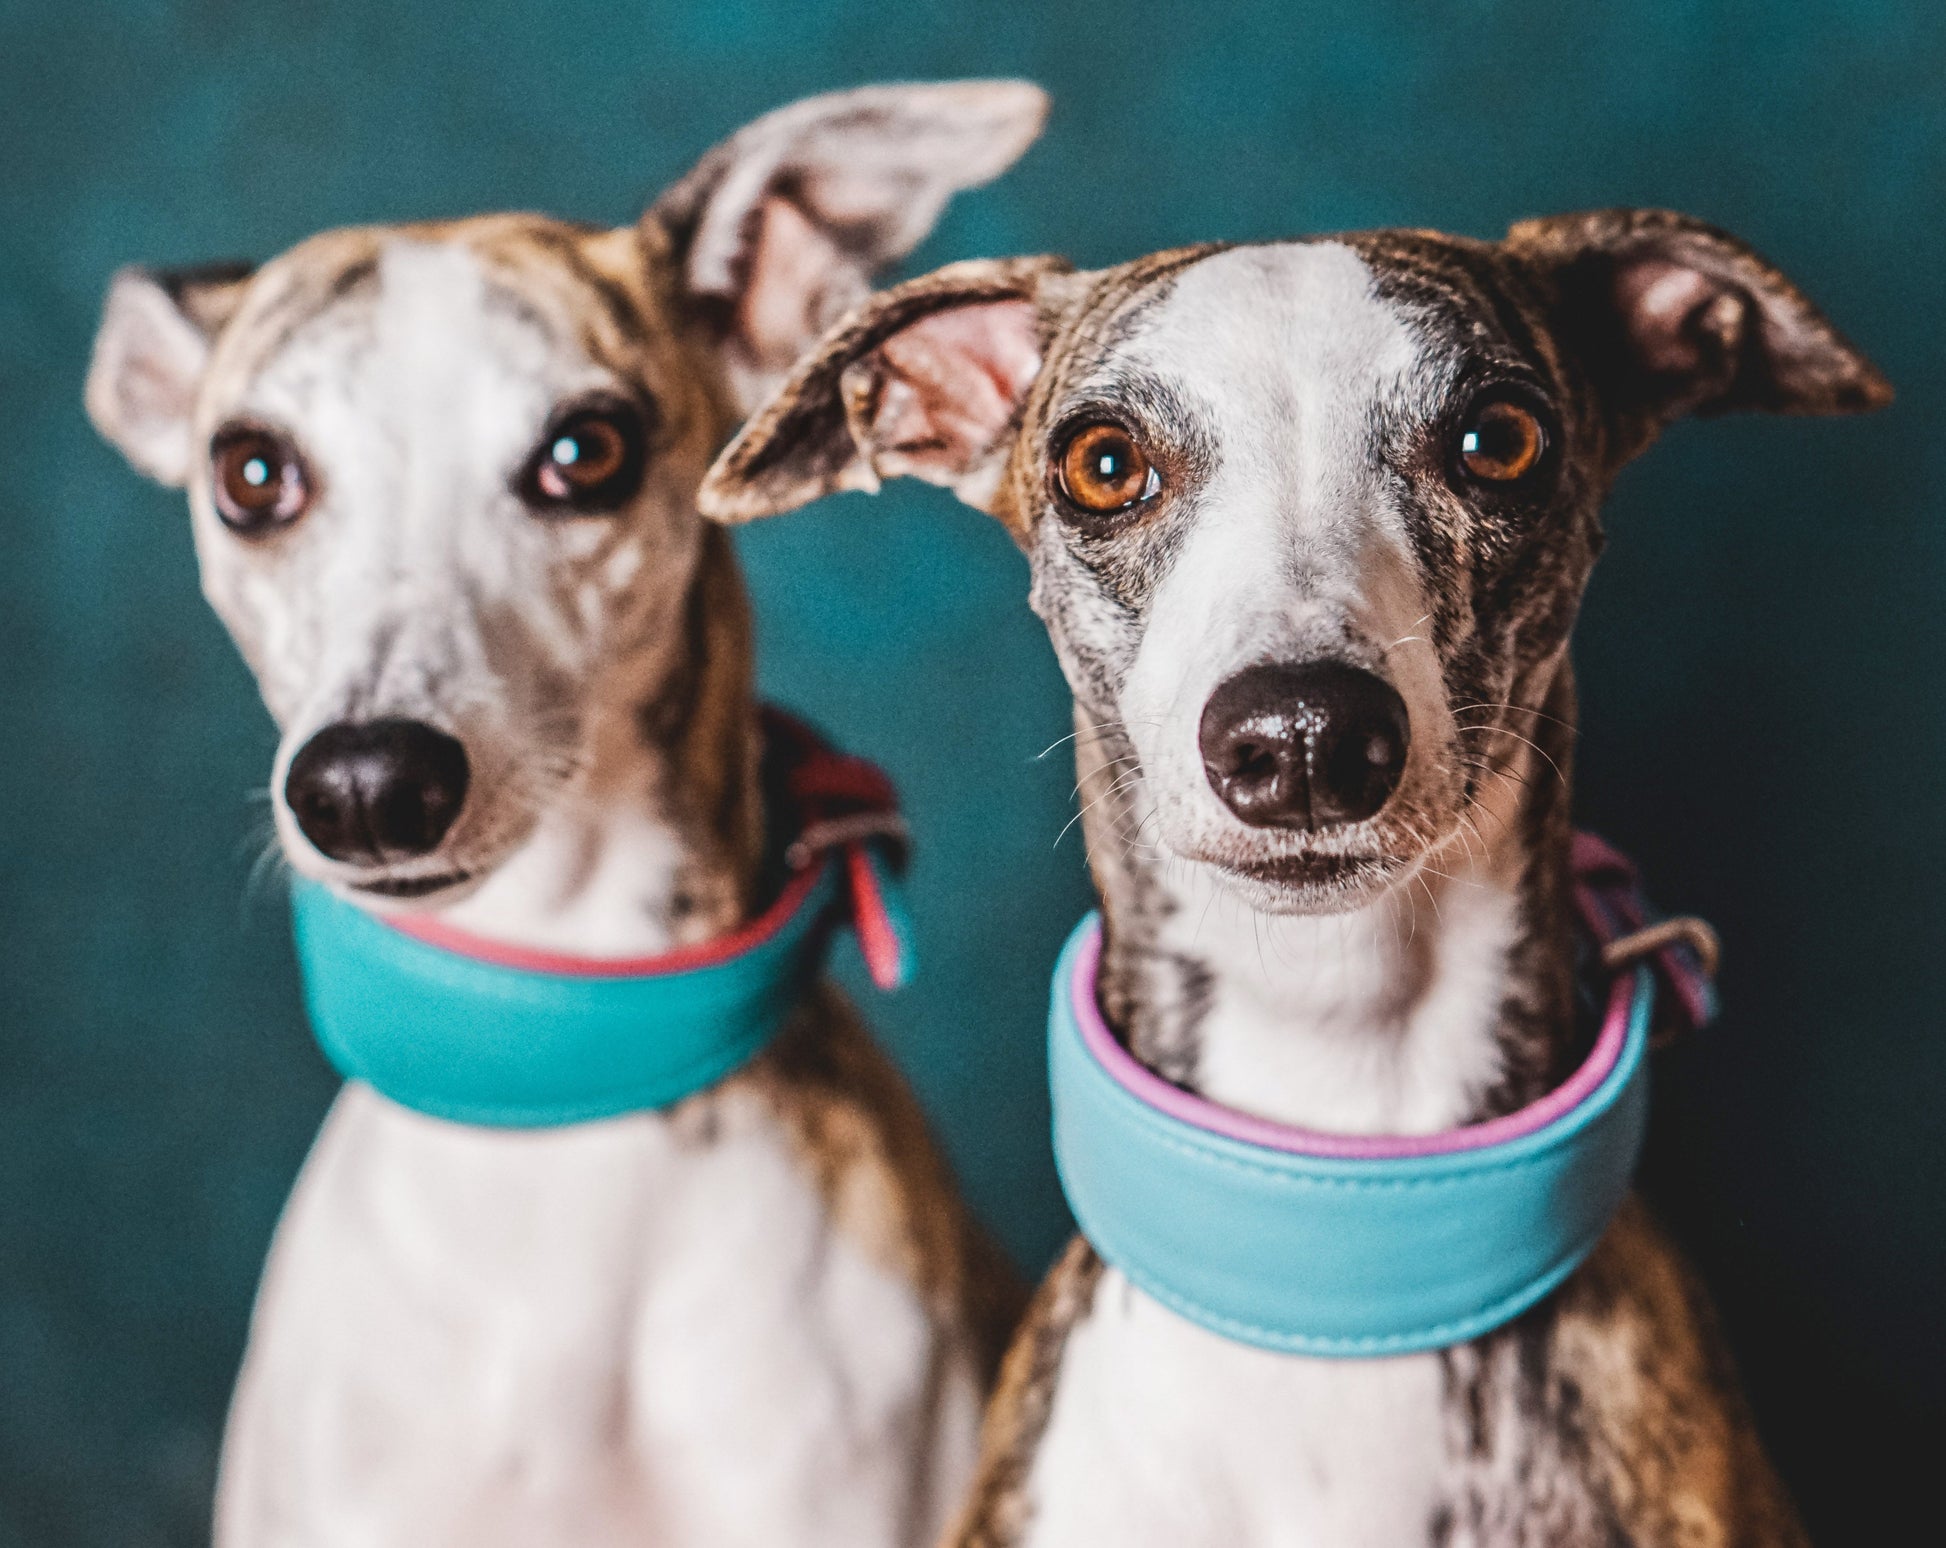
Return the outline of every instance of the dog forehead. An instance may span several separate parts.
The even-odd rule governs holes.
[[[1235,427],[1256,427],[1268,418],[1287,422],[1302,407],[1332,401],[1366,401],[1386,394],[1412,375],[1422,356],[1421,340],[1408,310],[1381,294],[1372,268],[1356,250],[1338,241],[1323,240],[1242,246],[1212,253],[1151,284],[1126,305],[1122,322],[1105,334],[1116,341],[1095,366],[1112,374],[1132,368],[1176,387],[1211,411],[1218,437],[1227,440]]]
[[[510,288],[468,243],[402,234],[382,236],[325,273],[277,276],[270,303],[243,320],[242,338],[230,339],[205,395],[203,416],[211,426],[230,416],[256,417],[289,430],[313,454],[364,461],[394,451],[437,460],[466,451],[497,476],[563,397],[615,385],[618,373],[599,361],[541,295]]]
[[[385,242],[379,255],[372,327],[372,351],[387,366],[450,379],[456,389],[467,386],[474,369],[495,370],[518,379],[545,375],[573,365],[578,354],[570,333],[552,318],[540,300],[498,282],[477,252],[462,243],[401,238]]]
[[[303,401],[330,387],[345,388],[362,377],[400,388],[436,377],[463,391],[475,372],[556,392],[582,378],[621,375],[621,350],[601,347],[616,302],[558,259],[563,240],[546,241],[522,228],[474,230],[486,222],[463,222],[444,227],[372,228],[326,233],[267,263],[235,323],[225,331],[207,385],[206,403],[217,416],[241,406],[302,412]],[[598,311],[604,327],[588,324]],[[366,399],[376,406],[390,393]]]

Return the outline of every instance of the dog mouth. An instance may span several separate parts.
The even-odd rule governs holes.
[[[1471,856],[1461,836],[1465,829],[1463,813],[1442,823],[1424,813],[1361,834],[1327,835],[1322,844],[1299,839],[1290,848],[1266,854],[1243,847],[1216,846],[1182,857],[1206,865],[1222,883],[1265,913],[1346,913],[1375,902],[1381,895],[1406,886],[1429,865],[1462,865],[1464,859],[1440,860],[1449,852]]]
[[[1322,891],[1339,889],[1392,869],[1398,863],[1388,857],[1333,854],[1297,854],[1247,862],[1218,862],[1218,869],[1235,878],[1262,887],[1284,888],[1293,891]]]
[[[1383,854],[1342,854],[1309,852],[1247,860],[1226,858],[1209,862],[1225,886],[1242,894],[1258,910],[1269,913],[1308,913],[1341,911],[1359,906],[1392,885],[1407,864],[1397,857]]]
[[[359,893],[395,901],[417,901],[463,886],[472,880],[475,873],[467,870],[455,870],[431,875],[404,877],[383,877],[345,883],[349,889]]]
[[[1416,844],[1405,853],[1375,834],[1339,847],[1289,841],[1299,836],[1292,835],[1268,853],[1256,847],[1218,845],[1182,856],[1207,868],[1222,887],[1235,893],[1258,911],[1272,914],[1345,912],[1367,904],[1414,872],[1423,855]]]

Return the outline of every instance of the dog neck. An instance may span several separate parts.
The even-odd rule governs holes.
[[[1462,837],[1369,905],[1337,915],[1271,915],[1252,909],[1207,870],[1161,854],[1139,839],[1147,796],[1125,776],[1133,750],[1115,725],[1078,711],[1081,782],[1091,866],[1103,898],[1106,936],[1098,991],[1104,1014],[1135,1056],[1163,1077],[1221,1104],[1300,1127],[1339,1133],[1428,1133],[1512,1111],[1542,1095],[1568,1073],[1577,1054],[1569,907],[1571,680],[1564,665],[1538,696],[1544,710],[1515,716],[1520,733],[1480,787]]]
[[[476,890],[444,913],[462,929],[511,944],[589,956],[645,956],[722,935],[748,917],[756,897],[764,842],[748,610],[728,535],[713,527],[703,529],[699,559],[679,616],[611,665],[601,691],[583,708],[582,765],[542,811],[531,837]]]

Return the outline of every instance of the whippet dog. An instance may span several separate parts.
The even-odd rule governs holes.
[[[917,245],[954,192],[997,177],[1040,132],[1045,96],[1024,82],[871,87],[802,101],[756,121],[710,152],[635,223],[612,231],[529,214],[325,232],[260,266],[117,275],[107,300],[86,397],[96,424],[144,474],[187,489],[204,591],[244,653],[282,734],[271,779],[276,830],[290,867],[361,909],[547,957],[650,958],[721,938],[759,912],[776,871],[746,608],[730,543],[695,510],[697,483],[745,409],[888,263]],[[1004,1266],[971,1225],[908,1093],[836,991],[813,984],[773,1045],[732,1077],[668,1110],[524,1132],[429,1119],[352,1082],[337,1099],[284,1212],[260,1292],[219,1469],[217,1540],[221,1545],[910,1545],[930,1540],[971,1473],[982,1394],[1009,1322]]]
[[[740,521],[901,474],[940,484],[1001,520],[1030,558],[1031,594],[1072,687],[1089,858],[1106,914],[1095,1007],[1132,1065],[1231,1116],[1333,1136],[1427,1136],[1521,1112],[1554,1091],[1587,1052],[1570,935],[1571,625],[1603,536],[1599,508],[1615,474],[1676,416],[1742,410],[1835,415],[1883,405],[1890,388],[1783,275],[1735,238],[1675,213],[1622,210],[1523,221],[1494,243],[1407,230],[1167,252],[1094,273],[1046,258],[960,263],[875,296],[832,332],[721,457],[702,491],[705,514]],[[985,1433],[983,1468],[953,1544],[1006,1545],[1797,1544],[1802,1531],[1753,1431],[1701,1291],[1633,1198],[1559,1290],[1492,1333],[1394,1358],[1337,1359],[1268,1351],[1178,1315],[1078,1238],[1052,1271],[1009,1354]]]

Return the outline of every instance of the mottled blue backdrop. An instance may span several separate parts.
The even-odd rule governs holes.
[[[0,1545],[185,1545],[202,1539],[218,1428],[264,1243],[332,1086],[301,1025],[281,901],[248,891],[272,736],[249,679],[199,599],[181,497],[139,482],[85,426],[79,390],[99,296],[115,265],[269,254],[324,226],[523,206],[620,223],[721,133],[789,97],[866,80],[1018,72],[1055,92],[1050,133],[1012,178],[959,204],[920,260],[1050,248],[1096,263],[1179,242],[1407,222],[1487,235],[1532,212],[1630,201],[1688,208],[1748,236],[1805,284],[1893,376],[1901,402],[1874,421],[1685,425],[1622,484],[1582,637],[1584,815],[1644,858],[1665,901],[1713,916],[1729,943],[1724,1024],[1660,1069],[1652,1190],[1714,1280],[1767,1432],[1827,1543],[1883,1542],[1909,1506],[1932,1506],[1946,1372],[1939,1289],[1946,1276],[1946,919],[1945,662],[1946,318],[1938,275],[1946,189],[1946,10],[1932,0],[1378,3],[863,3],[505,0],[0,4],[0,1279]],[[1069,796],[1064,690],[1024,598],[1025,568],[998,529],[923,490],[847,499],[742,537],[759,611],[765,684],[895,770],[917,821],[921,980],[875,1014],[935,1112],[976,1203],[1037,1269],[1066,1228],[1047,1157],[1038,1040],[1045,968],[1087,895]]]

